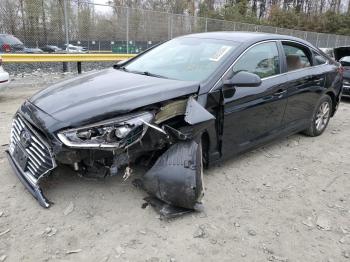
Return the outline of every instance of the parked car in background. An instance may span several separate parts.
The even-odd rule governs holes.
[[[320,48],[321,52],[322,51],[326,54],[332,58],[336,61],[340,61],[340,59],[346,56],[350,56],[350,46],[339,46],[341,47],[331,48]]]
[[[9,81],[9,74],[3,69],[2,64],[2,59],[0,56],[0,91],[6,87]]]
[[[337,47],[333,49],[334,59],[340,63],[343,67],[343,96],[350,96],[350,46],[340,46],[342,47]]]
[[[66,44],[65,43],[64,47],[65,45],[65,50],[71,53],[87,53],[88,51],[89,50],[85,47],[81,46],[77,46],[70,44],[68,45],[68,49]]]
[[[40,48],[40,49],[45,52],[51,53],[58,52],[62,51],[62,49],[57,46],[53,45],[46,45]]]
[[[0,53],[43,53],[43,51],[39,48],[34,48],[26,47],[19,39],[12,35],[8,34],[0,34]]]
[[[25,48],[24,44],[17,38],[12,35],[8,34],[0,34],[0,53],[6,53],[23,52]]]
[[[330,57],[334,59],[334,48],[321,48],[319,49]]]
[[[340,46],[342,47],[337,47],[333,49],[334,58],[336,61],[340,61],[340,59],[346,56],[350,56],[350,46]]]
[[[350,56],[344,56],[346,57],[342,57],[339,61],[343,67],[343,96],[347,96],[350,97]]]
[[[103,178],[109,175],[119,175],[125,178],[130,176],[131,164],[148,163],[150,168],[138,184],[160,203],[193,210],[203,197],[203,182],[202,165],[207,166],[222,158],[228,158],[276,139],[300,132],[313,137],[321,135],[337,110],[342,89],[342,71],[339,64],[308,42],[295,37],[271,34],[239,32],[212,32],[179,37],[152,48],[112,68],[87,74],[58,83],[41,91],[23,103],[14,117],[7,157],[16,174],[42,206],[49,207],[50,203],[42,193],[40,181],[59,165],[68,165],[82,176]]]
[[[35,54],[36,53],[44,53],[42,52],[44,51],[39,48],[31,48],[25,47],[23,51],[25,53]]]

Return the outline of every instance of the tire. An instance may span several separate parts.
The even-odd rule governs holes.
[[[318,136],[322,134],[326,128],[329,122],[331,116],[332,106],[332,100],[329,95],[324,95],[320,100],[315,109],[311,120],[310,125],[303,133],[309,136],[314,137]]]
[[[201,139],[202,157],[202,165],[204,169],[208,169],[209,165],[209,144],[208,137],[207,137],[204,135],[202,135]]]

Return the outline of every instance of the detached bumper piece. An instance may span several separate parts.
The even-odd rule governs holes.
[[[39,203],[42,207],[48,208],[50,205],[49,201],[46,198],[43,194],[41,189],[37,183],[37,181],[33,181],[31,177],[26,173],[21,170],[16,163],[14,159],[13,159],[8,151],[6,151],[7,157],[12,168],[19,179],[22,183],[29,191]]]
[[[193,140],[189,141],[176,143],[172,146],[161,156],[158,159],[154,165],[143,177],[143,187],[149,194],[169,205],[180,208],[180,209],[172,209],[176,212],[184,213],[186,211],[182,209],[194,210],[201,200],[203,196],[202,153],[201,146]],[[163,207],[167,207],[167,205],[154,204],[150,203],[159,212],[164,211]]]
[[[17,176],[20,180],[30,192],[38,201],[40,205],[46,208],[50,206],[50,204],[43,194],[39,186],[39,180],[46,174],[56,167],[56,164],[50,150],[49,146],[33,128],[30,124],[21,117],[17,115],[14,119],[12,124],[10,145],[8,151],[6,151],[8,159]]]

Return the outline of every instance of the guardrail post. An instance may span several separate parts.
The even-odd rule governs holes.
[[[69,52],[69,37],[68,20],[67,5],[66,1],[68,0],[63,0],[64,10],[64,23],[66,43],[66,51]],[[65,72],[69,71],[69,64],[66,62],[64,62],[63,65],[63,72]]]
[[[63,72],[68,72],[68,62],[64,62],[62,63],[63,65]]]
[[[206,16],[205,21],[205,32],[209,31],[208,30],[208,19]]]
[[[82,72],[82,63],[81,62],[77,62],[77,66],[78,74],[81,74]]]

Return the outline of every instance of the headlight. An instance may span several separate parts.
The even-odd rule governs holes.
[[[145,123],[151,122],[155,115],[150,112],[143,112],[141,113],[127,115],[98,123],[74,129],[65,130],[57,134],[59,138],[67,147],[84,148],[126,148],[139,141],[143,136],[148,127]]]

